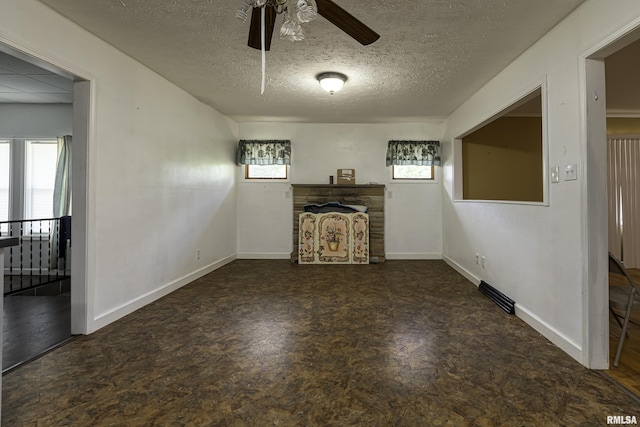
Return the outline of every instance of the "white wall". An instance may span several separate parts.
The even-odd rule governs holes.
[[[484,279],[517,301],[518,315],[579,361],[590,367],[584,335],[585,325],[583,309],[584,267],[587,241],[585,232],[584,173],[586,145],[584,111],[584,65],[579,58],[604,39],[640,16],[640,2],[629,0],[612,3],[598,0],[589,0],[454,112],[446,122],[446,164],[444,172],[443,230],[444,234],[443,255],[450,263],[474,280]],[[545,79],[548,84],[547,99],[548,116],[549,166],[579,164],[578,181],[563,181],[549,186],[549,206],[532,206],[512,204],[453,202],[453,169],[455,155],[451,141],[498,112],[535,83]],[[477,252],[487,257],[486,268],[476,266],[474,257]]]
[[[34,0],[4,0],[0,6],[0,42],[40,58],[70,73],[91,81],[91,103],[88,149],[88,195],[87,293],[88,297],[87,332],[91,332],[119,318],[235,257],[236,249],[236,199],[234,153],[237,137],[237,125],[141,65]],[[202,258],[195,259],[198,248]]]
[[[60,136],[72,134],[73,104],[0,104],[0,138],[54,138]]]
[[[387,197],[391,191],[392,198],[385,198],[385,250],[388,259],[400,258],[415,259],[441,257],[441,200],[442,188],[440,184],[439,167],[435,167],[438,179],[435,183],[391,183],[390,170],[385,164],[386,147],[390,139],[419,139],[440,140],[443,128],[440,120],[421,123],[385,124],[311,124],[289,123],[239,123],[239,139],[289,139],[292,143],[292,162],[290,183],[266,183],[243,181],[243,167],[237,166],[239,183],[238,192],[238,257],[249,258],[288,258],[292,250],[292,199],[287,197],[291,189],[289,184],[328,184],[330,174],[335,176],[338,168],[355,168],[357,185],[372,182],[386,185]]]

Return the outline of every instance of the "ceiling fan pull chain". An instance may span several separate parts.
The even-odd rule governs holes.
[[[261,86],[261,95],[263,95],[265,90],[265,72],[266,62],[265,39],[265,7],[261,7],[261,57],[262,61]]]

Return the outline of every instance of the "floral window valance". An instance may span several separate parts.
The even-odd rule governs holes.
[[[291,151],[291,142],[288,140],[240,140],[237,149],[236,163],[239,165],[245,164],[258,165],[290,165]]]
[[[441,165],[440,148],[440,141],[407,141],[393,140],[388,142],[388,147],[386,157],[386,166],[397,165],[419,165],[424,166]]]

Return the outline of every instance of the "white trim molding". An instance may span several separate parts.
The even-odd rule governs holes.
[[[384,254],[386,260],[440,260],[444,258],[440,252],[421,252],[417,253],[409,252],[411,253],[397,252],[388,252]]]
[[[476,286],[480,286],[479,285],[481,279],[465,268],[449,257],[443,254],[442,259],[451,267],[459,273]]]
[[[221,267],[235,260],[236,256],[232,255],[217,261],[173,281],[155,290],[142,295],[105,313],[95,316],[92,332],[108,325],[163,297]]]
[[[291,259],[291,253],[289,252],[239,252],[237,255],[237,259]]]
[[[538,332],[581,364],[583,361],[583,350],[581,346],[544,321],[528,309],[520,304],[516,302],[515,307],[515,312],[516,316],[524,321],[528,325]]]
[[[528,308],[524,307],[516,301],[515,308],[516,316],[525,322],[529,326],[538,332],[573,358],[579,362],[582,362],[582,348],[576,343],[567,337],[529,310]],[[443,254],[443,260],[450,266],[466,278],[476,286],[480,284],[480,279],[468,270],[449,257]]]

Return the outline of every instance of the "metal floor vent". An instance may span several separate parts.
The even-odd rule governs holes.
[[[480,292],[481,292],[491,300],[494,302],[507,313],[513,315],[515,314],[515,301],[512,300],[504,294],[493,287],[484,281],[481,281],[479,287]]]

